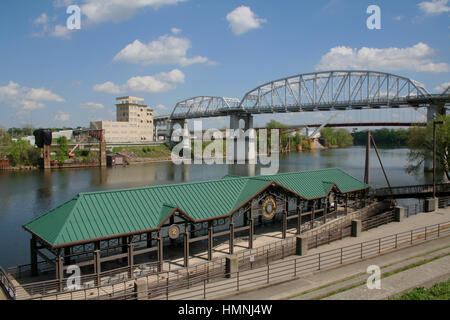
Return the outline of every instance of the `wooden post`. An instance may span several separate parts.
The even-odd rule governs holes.
[[[282,231],[282,239],[286,239],[287,227],[287,210],[284,210],[283,214]]]
[[[38,274],[37,254],[37,242],[35,236],[32,236],[31,240],[30,241],[30,245],[31,263],[31,273],[32,277],[37,276]]]
[[[348,194],[346,194],[345,197],[345,215],[348,215]]]
[[[189,242],[189,232],[186,231],[184,234],[184,267],[187,268],[188,268],[189,264],[189,254],[190,256],[189,249],[190,249]]]
[[[255,219],[251,218],[249,220],[249,244],[248,248],[251,249],[253,249],[253,238],[254,220]]]
[[[158,233],[158,272],[162,272],[163,268],[163,260],[164,262],[163,255],[163,245],[164,239],[162,236],[160,230]]]
[[[63,285],[64,275],[63,268],[64,264],[63,261],[63,257],[61,256],[61,252],[59,252],[58,255],[56,263],[57,268],[57,275],[59,292],[62,292],[63,290]]]
[[[334,209],[335,213],[335,218],[337,218],[338,210],[338,200],[336,196],[335,204],[336,204]]]
[[[99,251],[98,249],[94,251],[94,271],[96,275],[95,283],[97,287],[98,286],[100,285],[101,264],[100,255],[100,249]]]
[[[211,261],[213,256],[212,250],[213,246],[213,224],[210,220],[208,223],[208,260]]]
[[[311,228],[309,229],[313,229],[314,227],[315,211],[315,201],[314,199],[312,203],[311,216]]]
[[[229,253],[230,255],[234,253],[234,224],[232,221],[230,224],[229,245]]]
[[[301,206],[299,209],[298,207],[298,211],[297,226],[297,234],[299,235],[301,232],[301,225],[302,215],[302,211]]]
[[[128,257],[127,261],[128,259],[129,274],[129,278],[132,279],[133,277],[133,273],[134,257],[133,246],[132,241],[129,241],[127,248]]]

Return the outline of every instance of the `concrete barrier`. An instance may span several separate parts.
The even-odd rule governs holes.
[[[425,212],[433,212],[437,210],[438,206],[438,199],[436,198],[429,198],[425,199]]]
[[[226,260],[225,265],[225,277],[228,278],[232,278],[236,276],[236,274],[239,270],[239,262],[237,256],[233,255],[229,255],[224,259]]]
[[[400,206],[396,206],[394,209],[394,216],[395,222],[401,222],[403,219],[405,215],[405,208]]]
[[[140,279],[136,279],[134,285],[134,291],[136,292],[137,300],[148,300],[148,286],[146,278],[138,278]]]
[[[308,238],[305,236],[296,235],[296,255],[302,256],[307,255],[308,249]]]
[[[351,236],[354,237],[359,237],[362,231],[362,221],[360,220],[352,220],[351,225]]]

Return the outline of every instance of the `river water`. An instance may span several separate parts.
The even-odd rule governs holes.
[[[251,175],[260,174],[260,165],[175,165],[169,161],[161,163],[151,163],[112,168],[91,168],[44,171],[10,172],[0,171],[0,266],[5,267],[29,263],[29,233],[23,230],[21,225],[72,198],[81,192],[85,192],[139,187],[152,185],[218,179],[227,174]],[[331,149],[312,152],[292,153],[280,156],[280,162],[279,173],[335,167],[340,168],[362,181],[364,173],[365,147],[354,147],[344,149]],[[415,184],[431,183],[432,179],[430,174],[409,175],[405,173],[405,167],[407,163],[407,149],[380,149],[380,154],[392,186]],[[371,185],[378,187],[387,185],[374,151],[371,157]]]

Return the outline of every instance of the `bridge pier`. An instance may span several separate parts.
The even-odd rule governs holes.
[[[170,120],[169,124],[168,125],[168,138],[171,144],[175,142],[172,139],[173,132],[176,125],[180,125],[181,127],[181,134],[177,135],[181,140],[182,146],[182,150],[190,150],[191,148],[191,142],[187,119],[182,119],[178,120]],[[189,159],[189,155],[183,152],[183,156],[184,158],[188,157]]]
[[[227,137],[227,158],[234,163],[245,164],[246,161],[252,161],[256,159],[256,132],[253,128],[253,116],[249,114],[232,114],[230,117],[230,124],[231,136]]]

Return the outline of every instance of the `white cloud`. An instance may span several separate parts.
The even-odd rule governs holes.
[[[174,28],[171,29],[171,32],[176,35],[182,32],[182,30],[174,27]]]
[[[45,102],[64,102],[65,100],[58,95],[46,89],[42,88],[32,88],[22,87],[18,84],[12,81],[9,81],[8,85],[0,87],[0,105],[8,106],[19,109],[19,112],[30,111],[45,108]]]
[[[404,16],[397,16],[393,18],[398,21],[402,21],[404,18]]]
[[[66,39],[69,39],[71,30],[68,29],[67,26],[60,25],[56,25],[54,29],[51,33],[52,36],[55,37]]]
[[[146,65],[157,64],[177,64],[181,66],[186,66],[198,63],[211,63],[208,58],[199,56],[191,58],[186,57],[187,52],[191,47],[191,43],[189,39],[176,37],[167,35],[163,35],[156,40],[145,44],[137,40],[129,44],[114,57],[114,61],[123,61],[131,63]]]
[[[113,83],[109,81],[106,82],[102,84],[95,85],[93,88],[94,91],[107,93],[112,94],[118,94],[121,92],[121,88]]]
[[[250,7],[246,6],[240,6],[229,13],[226,17],[227,21],[228,21],[233,33],[236,35],[241,35],[251,30],[256,29],[261,27],[262,23],[268,22],[266,19],[258,18],[256,14],[251,11]]]
[[[93,109],[102,109],[104,108],[103,104],[90,102],[88,102],[86,103],[80,104],[80,107],[83,108],[87,108],[92,110]]]
[[[139,76],[130,78],[124,85],[117,85],[109,81],[103,84],[95,85],[93,89],[99,92],[103,92],[112,94],[116,94],[130,92],[159,93],[167,92],[167,91],[175,89],[177,84],[184,83],[185,79],[185,75],[178,68],[166,73],[164,72],[151,76]]]
[[[125,1],[121,0],[84,0],[84,2],[81,6],[81,11],[87,18],[87,23],[99,23],[108,21],[112,21],[116,22],[128,19],[146,7],[151,7],[156,10],[160,7],[167,5],[172,5],[188,0],[129,0]]]
[[[434,89],[436,92],[441,93],[449,87],[450,87],[450,82],[446,82],[444,83],[443,83],[435,88]]]
[[[57,121],[68,121],[70,118],[71,117],[67,114],[61,111],[60,111],[55,115],[54,120]]]
[[[437,63],[432,61],[435,51],[430,47],[423,43],[418,43],[412,47],[406,48],[383,48],[385,49],[363,47],[359,50],[343,46],[333,48],[321,58],[319,65],[315,68],[319,70],[354,69],[367,69],[393,71],[402,70],[411,70],[419,72],[430,72],[437,73],[450,71],[450,65],[447,63]]]
[[[26,98],[30,100],[41,101],[47,101],[64,102],[65,100],[56,94],[55,94],[48,90],[41,88],[37,89],[31,88],[26,95]]]
[[[424,12],[428,15],[436,15],[447,12],[450,12],[450,6],[447,5],[450,0],[434,0],[430,1],[425,1],[418,4],[420,10]]]

